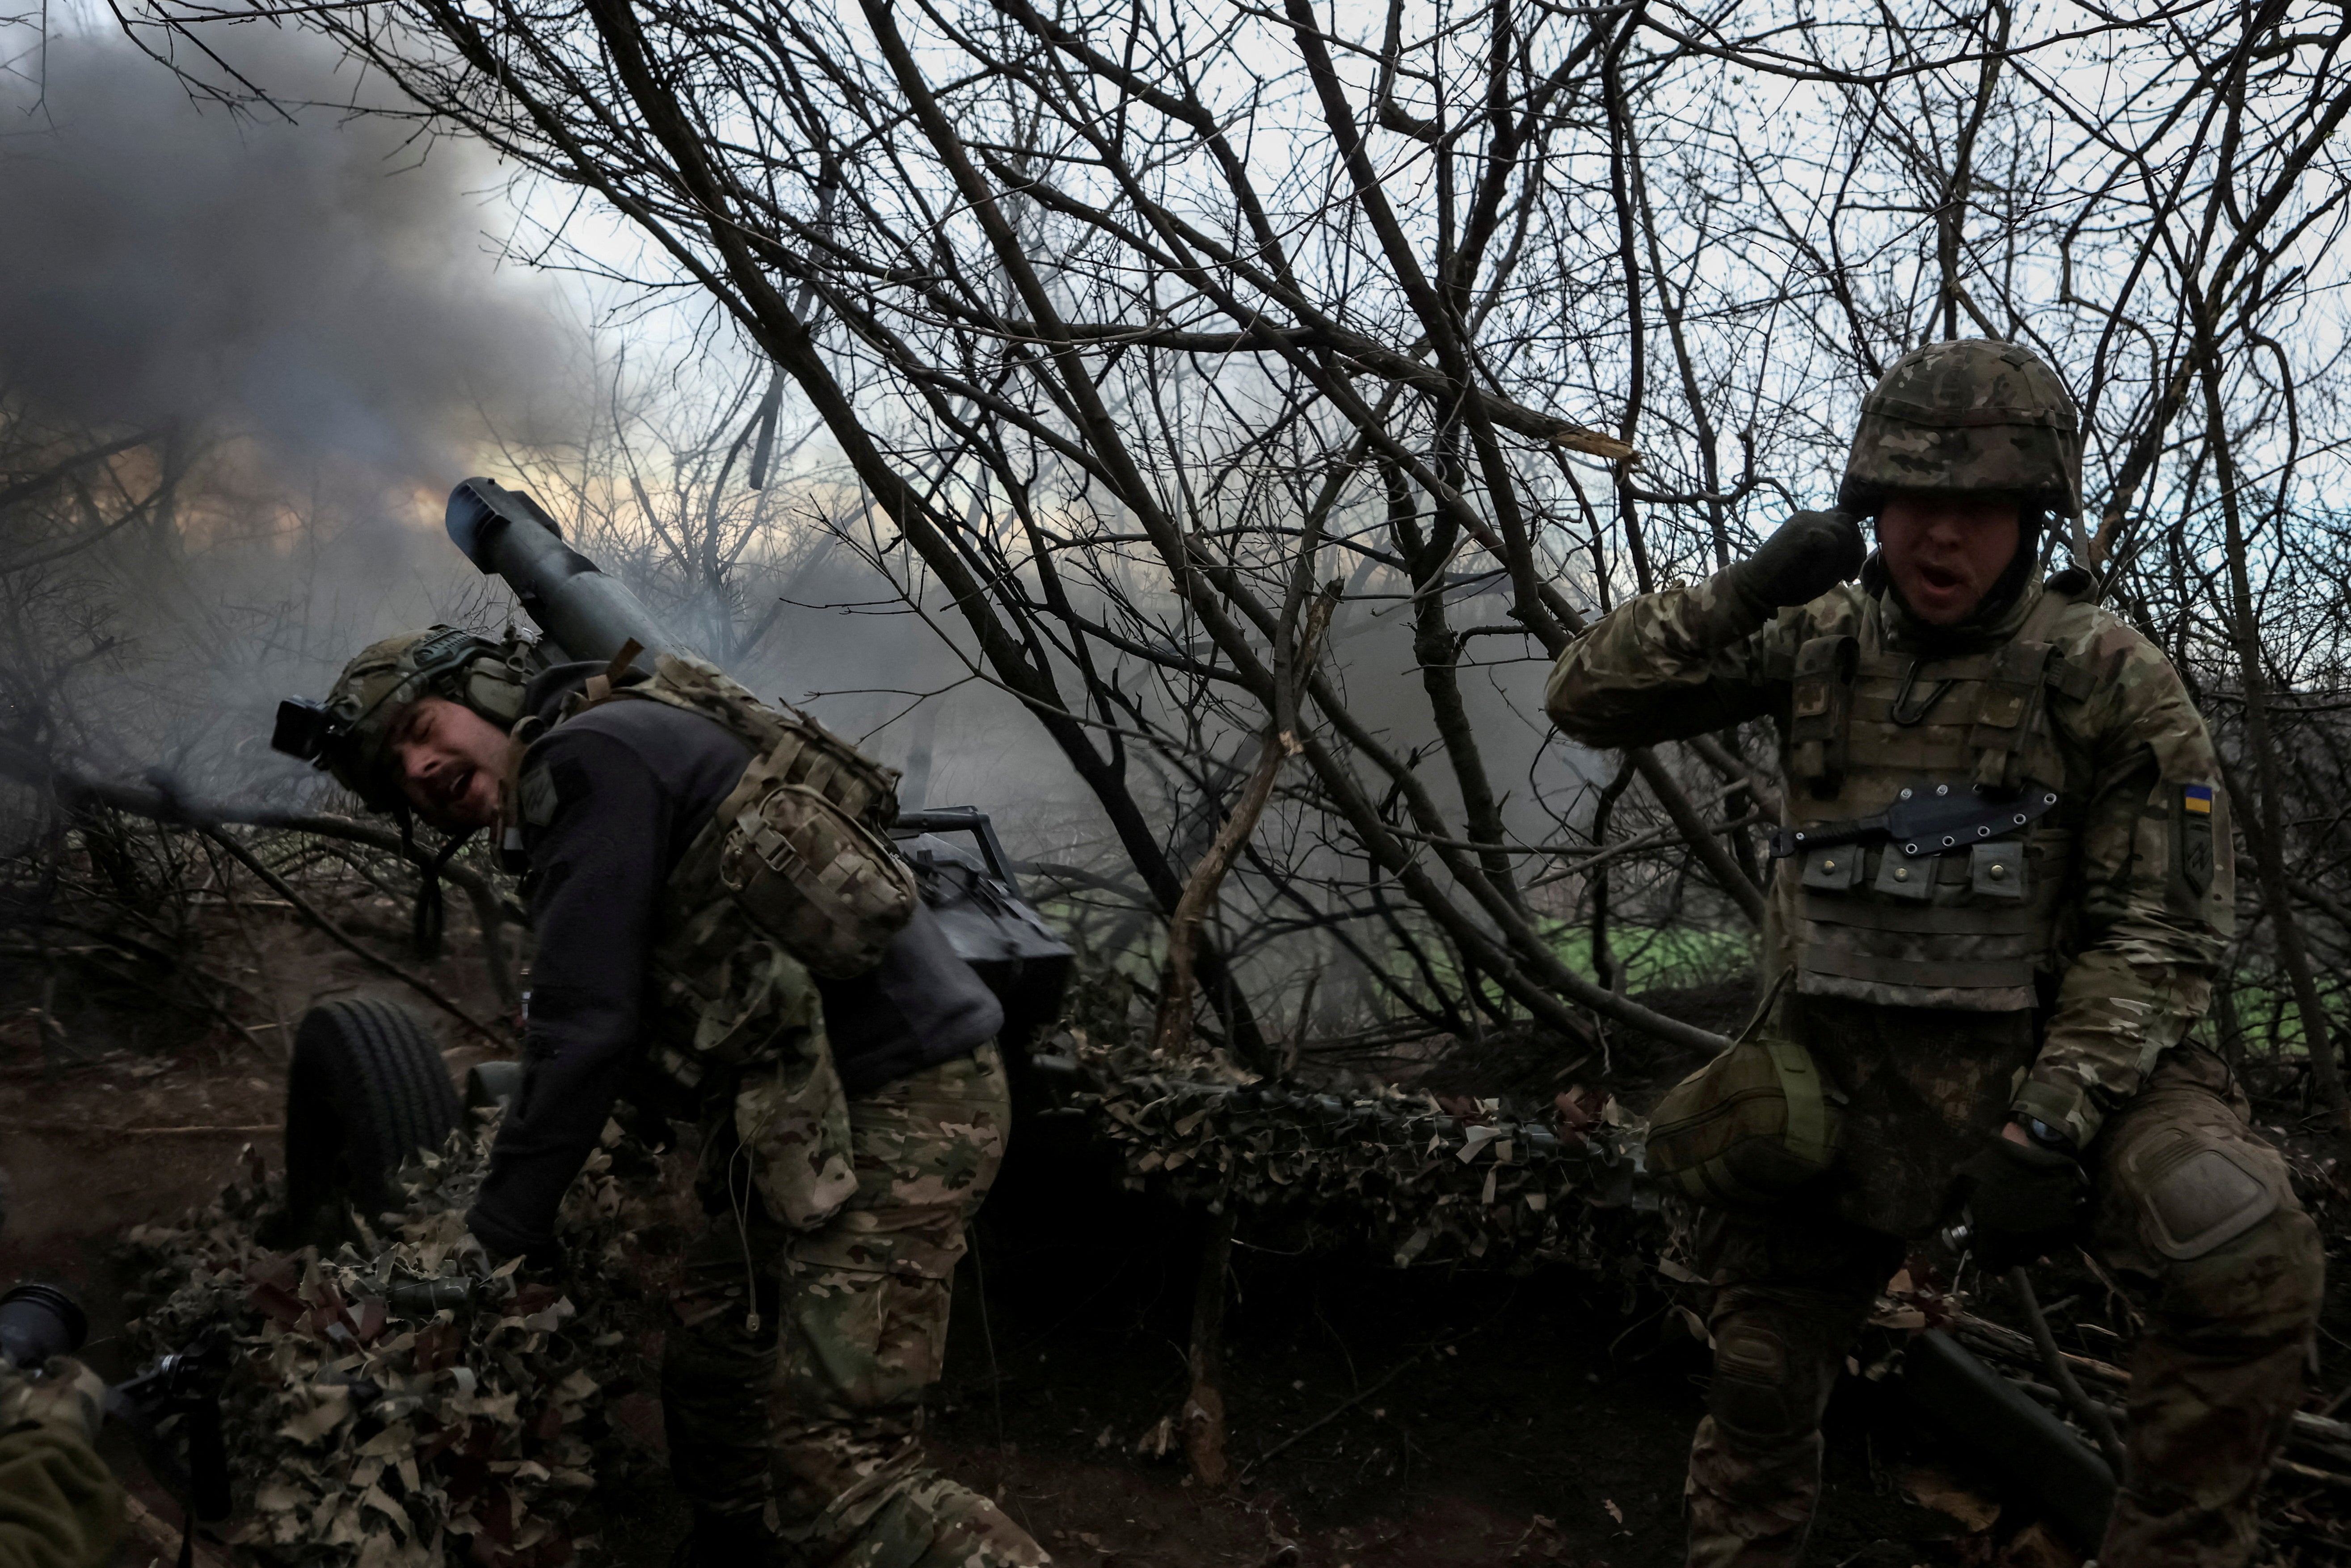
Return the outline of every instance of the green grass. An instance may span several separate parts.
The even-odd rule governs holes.
[[[2234,1004],[2244,1049],[2250,1055],[2268,1055],[2272,1049],[2272,1025],[2275,1019],[2275,1053],[2285,1059],[2308,1055],[2301,1011],[2283,979],[2240,969],[2234,987]],[[2323,1008],[2335,1019],[2338,1032],[2343,986],[2338,976],[2322,969],[2316,977]],[[2217,1008],[2208,1010],[2190,1037],[2216,1050],[2221,1042]],[[2333,1042],[2339,1053],[2344,1042],[2336,1038]]]
[[[1755,960],[1755,936],[1745,932],[1711,930],[1687,925],[1653,926],[1611,925],[1608,949],[1624,974],[1624,988],[1629,992],[1700,986],[1730,977],[1751,969]],[[1587,978],[1595,978],[1588,925],[1561,924],[1552,928],[1552,947],[1563,962]]]

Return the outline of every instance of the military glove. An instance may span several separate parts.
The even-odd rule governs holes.
[[[0,1384],[0,1427],[13,1427],[30,1421],[78,1437],[84,1443],[94,1443],[101,1427],[107,1385],[100,1377],[78,1360],[59,1355],[35,1371],[12,1375]]]
[[[1719,578],[1758,618],[1767,617],[1776,609],[1806,603],[1859,573],[1866,553],[1857,519],[1844,511],[1797,511],[1761,545],[1753,554],[1726,569]]]
[[[2069,1153],[2036,1143],[2014,1141],[1996,1134],[1986,1148],[1959,1166],[1959,1175],[1968,1184],[1965,1206],[1975,1249],[1985,1268],[1999,1270],[2032,1260],[2066,1243],[2078,1225],[2088,1194],[2088,1179],[2078,1159]]]
[[[539,1275],[561,1274],[568,1269],[569,1256],[559,1241],[550,1237],[535,1242],[517,1242],[484,1237],[483,1230],[488,1228],[493,1238],[500,1236],[496,1228],[481,1220],[478,1211],[468,1216],[469,1228],[460,1250],[484,1275],[493,1273],[519,1253],[522,1270]]]

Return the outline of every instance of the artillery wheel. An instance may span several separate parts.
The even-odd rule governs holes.
[[[354,997],[328,1001],[311,1009],[299,1024],[288,1079],[285,1138],[287,1181],[287,1221],[306,1233],[330,1209],[329,1229],[338,1227],[344,1204],[371,1218],[397,1204],[393,1176],[418,1151],[437,1150],[461,1118],[460,1102],[432,1031],[413,1011],[381,998]]]

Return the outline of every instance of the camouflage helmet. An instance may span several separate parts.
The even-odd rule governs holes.
[[[1875,512],[1894,490],[2011,494],[2023,505],[2070,517],[2081,514],[2082,442],[2078,413],[2055,372],[2030,350],[2001,340],[1975,339],[1929,344],[1901,356],[1865,399],[1839,491],[1839,507],[1853,512]]]
[[[399,717],[417,698],[434,695],[459,703],[501,728],[511,728],[520,716],[525,687],[530,674],[525,644],[511,637],[501,643],[465,630],[438,624],[386,638],[368,646],[347,664],[322,704],[296,699],[281,705],[273,747],[325,768],[376,811],[394,810],[403,798],[388,767],[387,738]]]

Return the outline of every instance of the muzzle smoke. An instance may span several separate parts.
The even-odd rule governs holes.
[[[121,41],[68,37],[49,43],[43,77],[19,76],[0,90],[11,126],[0,152],[0,384],[46,415],[114,428],[177,428],[207,437],[252,437],[289,479],[316,465],[429,476],[464,472],[463,453],[492,425],[528,422],[535,386],[552,383],[562,352],[544,284],[496,269],[479,228],[496,171],[476,148],[405,141],[401,124],[312,107],[295,110],[301,122],[196,105],[171,72]],[[365,89],[293,37],[258,35],[247,44],[254,78],[335,105]]]

